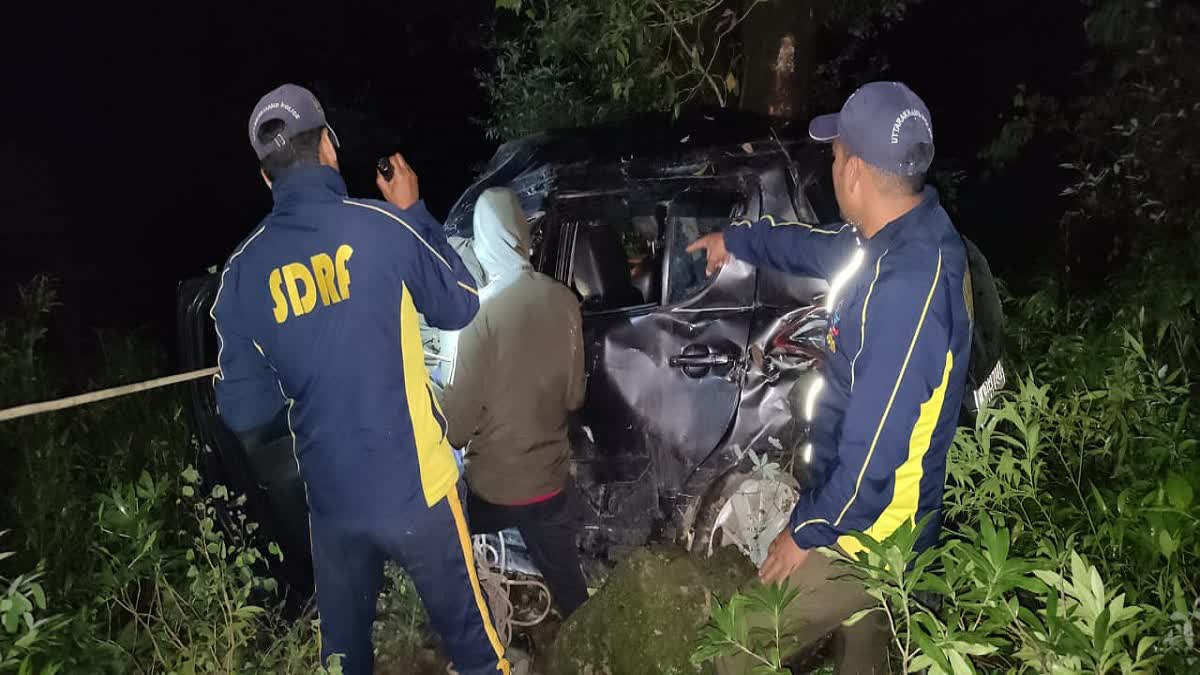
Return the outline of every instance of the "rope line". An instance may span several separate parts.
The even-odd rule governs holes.
[[[496,629],[504,645],[508,646],[511,641],[513,627],[530,627],[538,624],[545,620],[552,610],[553,599],[548,587],[544,582],[537,580],[521,580],[509,578],[509,573],[506,546],[502,534],[498,534],[500,551],[488,544],[484,535],[473,536],[473,543],[480,582],[489,600],[489,609]],[[515,617],[516,611],[508,591],[515,586],[529,586],[539,589],[544,595],[546,604],[544,609],[532,620],[520,620]]]
[[[59,399],[23,405],[6,409],[0,411],[0,422],[43,413],[65,409],[172,385],[215,375],[219,370],[218,366],[159,378]]]

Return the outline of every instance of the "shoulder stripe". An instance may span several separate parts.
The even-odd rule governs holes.
[[[264,224],[239,247],[230,257],[222,271],[218,287],[209,314],[214,323],[214,327],[218,340],[218,352],[217,359],[219,369],[221,365],[221,358],[224,346],[224,341],[217,324],[215,313],[216,306],[219,301],[224,285],[225,277],[234,260],[242,254],[250,244],[265,231],[266,225]],[[219,380],[223,380],[223,370],[219,370],[214,376],[214,383]]]
[[[372,210],[384,215],[394,220],[402,225],[415,237],[448,269],[453,270],[452,265],[418,233],[415,229],[402,219],[386,210],[373,205],[362,203],[347,199],[343,199],[343,203]]]
[[[941,276],[942,260],[942,253],[939,248],[939,257],[931,285],[906,355],[895,382],[887,404],[884,410],[865,459],[858,475],[853,495],[842,510],[834,524],[838,526],[857,498],[864,477],[897,394],[928,312],[931,301]]]
[[[759,222],[763,221],[767,221],[771,227],[792,226],[798,226],[817,234],[837,235],[848,229],[853,229],[852,225],[846,223],[836,230],[821,228],[815,226],[811,224],[798,221],[776,221],[773,216],[767,215],[759,219]],[[745,218],[744,220],[734,221],[731,225],[738,226],[752,226],[754,222]]]

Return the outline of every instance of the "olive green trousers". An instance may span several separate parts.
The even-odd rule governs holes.
[[[885,675],[891,672],[889,662],[889,645],[891,634],[884,612],[872,612],[852,626],[841,626],[842,622],[860,610],[876,605],[878,601],[868,595],[862,582],[849,574],[849,568],[835,564],[821,551],[812,550],[804,563],[790,577],[790,586],[800,593],[784,612],[782,624],[788,628],[787,642],[781,646],[784,655],[793,654],[833,633],[833,652],[836,675]],[[716,660],[717,672],[721,675],[748,675],[753,667],[760,663],[748,655],[731,656]],[[752,619],[752,628],[763,624]],[[755,579],[750,584],[762,583]]]

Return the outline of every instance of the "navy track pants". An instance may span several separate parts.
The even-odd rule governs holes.
[[[381,521],[310,516],[311,536],[318,610],[320,617],[321,661],[324,666],[331,654],[341,654],[344,675],[371,675],[374,663],[371,630],[376,614],[376,603],[384,578],[384,560],[393,559],[412,579],[436,631],[440,634],[456,671],[462,675],[509,674],[509,666],[490,617],[476,573],[469,531],[458,490],[453,490],[432,508]]]

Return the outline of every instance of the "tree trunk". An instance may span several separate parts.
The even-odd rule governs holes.
[[[744,60],[740,103],[742,108],[773,116],[792,118],[804,113],[805,101],[814,65],[815,43],[815,25],[813,0],[765,0],[753,9],[741,27]]]

